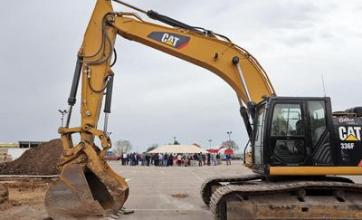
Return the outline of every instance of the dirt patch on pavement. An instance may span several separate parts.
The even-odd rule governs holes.
[[[175,198],[185,198],[189,196],[187,193],[178,193],[170,195]]]
[[[0,219],[16,219],[20,220],[37,219],[44,219],[47,215],[44,205],[44,200],[46,192],[52,180],[33,180],[25,179],[20,181],[4,181],[0,183],[8,189],[8,201],[0,205]]]
[[[57,169],[57,165],[60,159],[63,150],[61,140],[59,139],[55,139],[40,145],[38,147],[32,148],[24,152],[22,156],[16,160],[10,162],[0,163],[0,175],[54,175],[60,173]]]
[[[26,204],[42,203],[44,199],[45,193],[49,187],[50,181],[37,181],[27,180],[29,181],[23,180],[25,181],[8,181],[4,183],[3,184],[8,188],[9,194],[9,200],[13,207],[14,206],[18,206]]]
[[[0,211],[3,206],[4,208],[5,203],[9,202],[8,201],[8,199],[9,195],[8,190],[6,186],[2,184],[0,184]]]
[[[26,180],[22,181],[5,181],[1,183],[1,184],[8,189],[8,201],[6,205],[3,205],[2,210],[5,210],[14,207],[25,205],[34,205],[38,203],[40,204],[43,203],[45,194],[48,188],[51,181],[39,181]]]

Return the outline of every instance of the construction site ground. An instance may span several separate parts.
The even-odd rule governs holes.
[[[206,178],[217,175],[234,175],[251,172],[248,169],[242,166],[241,162],[233,161],[231,166],[222,165],[218,166],[188,167],[163,167],[121,166],[119,161],[109,162],[116,172],[127,178],[130,188],[130,196],[125,205],[126,208],[135,210],[134,214],[120,216],[119,219],[126,220],[146,219],[149,220],[165,220],[171,219],[175,220],[208,219],[213,219],[211,214],[207,208],[202,202],[199,191],[202,183]],[[0,176],[0,182],[6,184],[9,189],[9,193],[10,203],[0,209],[0,220],[15,219],[19,220],[38,219],[45,219],[47,216],[43,202],[46,190],[50,181],[37,179],[25,178],[15,180]],[[355,182],[362,183],[362,177],[352,177]]]

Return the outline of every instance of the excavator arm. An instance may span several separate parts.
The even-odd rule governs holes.
[[[240,103],[257,102],[261,101],[263,96],[270,96],[275,93],[273,88],[265,72],[254,57],[245,50],[229,41],[222,39],[212,34],[208,35],[190,30],[178,28],[171,28],[147,22],[140,19],[133,14],[125,13],[114,13],[110,15],[110,25],[115,28],[120,35],[127,39],[136,41],[187,61],[207,69],[216,74],[230,85],[235,91],[238,97]]]
[[[275,92],[264,70],[252,55],[223,36],[203,29],[193,27],[152,11],[146,12],[131,6],[135,9],[145,13],[152,18],[170,25],[164,26],[147,22],[134,13],[113,11],[111,0],[98,0],[86,31],[78,56],[71,92],[68,100],[69,110],[66,126],[59,129],[64,148],[64,152],[59,165],[61,172],[59,180],[51,186],[46,195],[46,205],[49,215],[55,219],[67,216],[96,215],[104,215],[109,211],[115,212],[122,208],[128,196],[128,185],[124,178],[116,174],[108,165],[104,159],[107,150],[111,148],[111,142],[107,132],[108,116],[110,112],[114,73],[111,68],[113,64],[115,39],[117,35],[143,44],[207,69],[216,74],[230,85],[236,93],[239,103],[244,110],[249,103],[257,103],[267,96],[275,95]],[[72,109],[76,102],[76,97],[80,78],[82,83],[81,100],[81,126],[76,128],[69,128]],[[106,100],[104,105],[105,119],[103,131],[97,128],[104,96]],[[251,131],[248,114],[244,111],[244,119],[250,136]],[[73,145],[72,134],[80,134],[80,143]],[[99,138],[101,146],[97,146],[93,143],[95,137]],[[124,4],[118,0],[114,1]]]

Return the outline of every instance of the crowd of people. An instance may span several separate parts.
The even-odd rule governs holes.
[[[193,166],[215,166],[221,164],[222,156],[219,154],[209,154],[211,153],[204,154],[200,153],[190,154],[175,154],[167,153],[163,154],[159,153],[152,154],[146,153],[132,153],[126,154],[126,153],[122,155],[121,160],[122,165],[137,166],[139,165],[144,166]],[[231,165],[231,155],[225,155],[225,160],[227,165]]]

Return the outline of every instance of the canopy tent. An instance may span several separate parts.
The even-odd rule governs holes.
[[[218,149],[213,148],[215,149],[210,149],[206,150],[210,153],[218,154],[217,153],[221,154],[225,154],[230,155],[234,154],[234,153],[233,149],[225,147],[222,147]]]
[[[194,145],[162,145],[164,146],[160,146],[149,152],[147,153],[172,153],[179,154],[177,153],[184,154],[188,153],[192,154],[196,153],[200,153],[200,152],[204,154],[208,152],[207,151],[201,148]]]
[[[233,149],[229,148],[220,148],[218,153],[227,155],[231,155],[235,153],[234,152]]]
[[[209,153],[217,154],[219,151],[219,149],[215,149],[212,148],[207,150]]]

